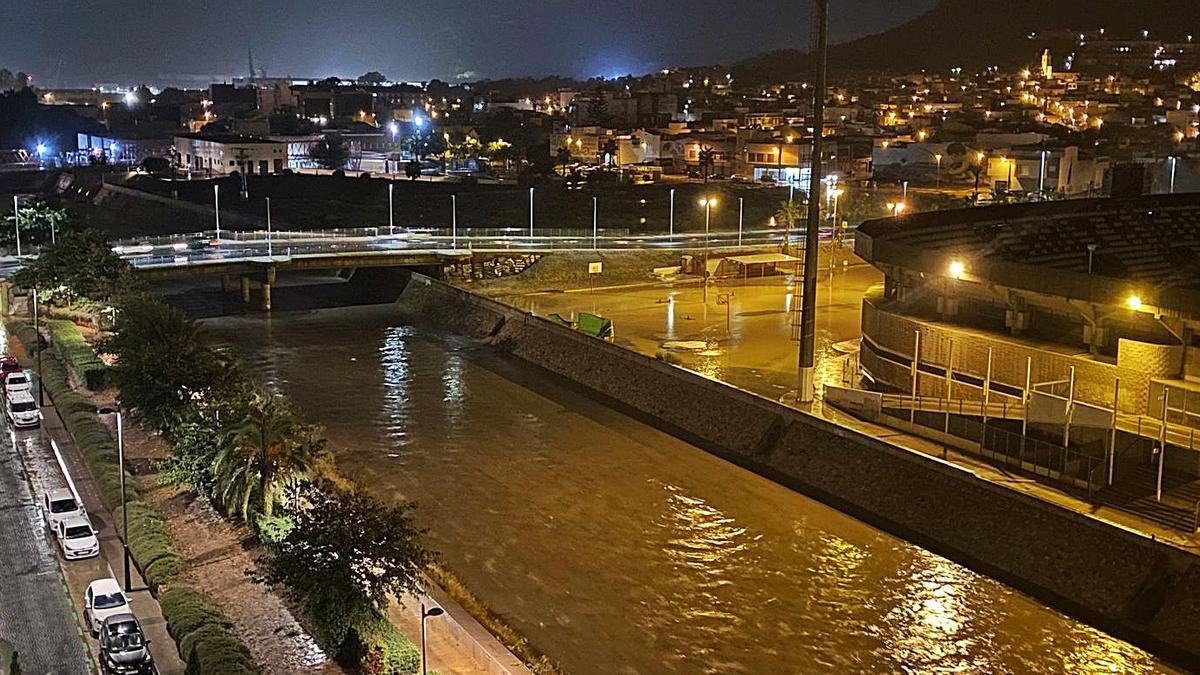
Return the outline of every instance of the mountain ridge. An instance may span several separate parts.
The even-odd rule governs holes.
[[[1193,32],[1200,36],[1200,17],[1195,0],[1141,0],[1126,2],[1107,0],[1009,0],[998,6],[976,0],[942,0],[926,13],[886,31],[829,46],[829,68],[833,74],[866,70],[912,72],[923,69],[946,70],[955,66],[974,71],[989,66],[1011,68],[1034,63],[1042,50],[1049,47],[1060,65],[1063,50],[1071,45],[1068,39],[1047,37],[1052,34],[1106,28],[1113,35],[1132,37],[1141,30],[1181,40]],[[812,64],[808,51],[784,48],[742,60],[731,68],[736,80],[744,82],[773,82],[809,79]]]

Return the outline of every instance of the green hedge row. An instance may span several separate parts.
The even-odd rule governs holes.
[[[97,416],[95,406],[73,389],[65,366],[60,359],[48,353],[42,360],[43,384],[85,459],[107,502],[116,514],[118,527],[123,528],[120,511],[122,470],[118,463],[117,446],[109,430]],[[146,504],[134,501],[139,497],[138,483],[126,472],[125,477],[125,497],[140,506],[130,511],[129,546],[148,583],[157,588],[172,582],[184,570],[184,563],[160,515]],[[13,324],[15,334],[31,349],[36,349],[36,334],[27,325]],[[61,353],[61,335],[72,333],[79,335],[77,328],[69,322],[51,322],[53,332],[58,324],[55,340]],[[80,335],[79,339],[85,349],[90,350]],[[61,325],[68,324],[70,331]]]
[[[420,665],[420,654],[416,645],[383,616],[358,621],[352,628],[355,638],[351,640],[354,653],[352,658],[359,672],[383,675],[410,675],[419,671]]]
[[[107,368],[84,338],[75,322],[64,320],[53,320],[46,323],[54,347],[67,362],[79,378],[89,390],[96,391],[104,389],[108,381]]]
[[[218,604],[210,596],[194,588],[180,586],[171,588],[160,595],[159,601],[171,635],[177,643],[181,657],[187,664],[186,675],[255,675],[260,672],[248,650],[238,637],[231,632],[232,622],[226,617]]]

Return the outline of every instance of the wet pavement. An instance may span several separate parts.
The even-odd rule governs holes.
[[[799,307],[798,285],[791,274],[744,280],[722,280],[710,285],[707,295],[695,281],[560,292],[533,292],[493,296],[499,300],[543,317],[554,313],[569,317],[585,311],[612,319],[616,335],[615,343],[646,355],[658,355],[691,370],[777,400],[796,390],[798,347],[796,339]],[[818,291],[817,337],[816,350],[819,381],[841,382],[845,354],[839,350],[841,343],[859,338],[862,297],[870,287],[883,283],[882,275],[871,266],[860,265],[822,271]]]
[[[5,438],[0,456],[0,560],[3,571],[0,575],[4,600],[0,604],[0,637],[12,643],[16,650],[23,673],[55,673],[62,675],[90,673],[91,663],[57,559],[38,507],[35,491],[31,490],[24,464],[9,440]],[[6,423],[2,434],[10,436]]]

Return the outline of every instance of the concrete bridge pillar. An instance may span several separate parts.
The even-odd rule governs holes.
[[[272,286],[276,280],[276,268],[273,264],[265,268],[264,272],[264,276],[262,284],[262,307],[264,311],[271,311],[271,294]]]
[[[242,275],[240,279],[242,301],[248,304],[250,301],[251,288],[250,290],[250,280],[248,276]]]

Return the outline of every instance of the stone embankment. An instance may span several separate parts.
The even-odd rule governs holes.
[[[474,337],[578,384],[615,407],[691,443],[972,568],[995,577],[1106,630],[1186,666],[1200,668],[1200,642],[1194,627],[1200,624],[1200,557],[990,482],[966,470],[893,445],[671,365],[577,333],[510,307],[414,274],[399,303],[443,328]]]

